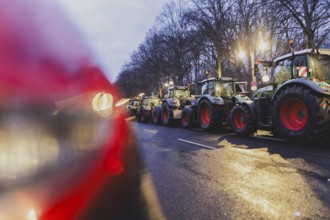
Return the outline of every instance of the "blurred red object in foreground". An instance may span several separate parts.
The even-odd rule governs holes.
[[[118,97],[117,93],[97,66],[86,47],[61,11],[53,1],[33,0],[0,0],[0,7],[0,168],[0,219],[136,219],[163,218],[156,199],[152,196],[145,196],[145,191],[153,192],[149,179],[144,171],[135,142],[125,120],[124,113],[114,107]]]

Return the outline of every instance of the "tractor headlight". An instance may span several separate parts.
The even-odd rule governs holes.
[[[266,83],[269,82],[270,78],[268,75],[263,75],[262,77],[262,81]]]

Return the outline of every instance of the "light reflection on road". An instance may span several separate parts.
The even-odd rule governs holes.
[[[270,154],[267,147],[256,149],[249,149],[248,146],[231,144],[228,140],[222,140],[218,145],[223,147],[218,151],[212,153],[219,163],[218,167],[210,166],[204,162],[201,166],[206,172],[210,173],[210,176],[214,176],[219,183],[215,187],[220,187],[234,200],[236,204],[233,208],[233,212],[230,217],[236,216],[235,212],[241,213],[243,208],[248,212],[255,212],[261,214],[255,216],[264,216],[271,219],[289,219],[294,217],[294,213],[300,212],[302,217],[314,219],[316,213],[330,213],[329,208],[325,206],[315,193],[308,182],[291,163],[290,160],[286,160],[278,154]],[[326,218],[326,216],[317,216],[322,218]]]

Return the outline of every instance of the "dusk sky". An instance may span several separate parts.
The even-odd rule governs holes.
[[[58,0],[69,16],[72,21],[77,25],[79,30],[86,39],[90,47],[96,56],[101,66],[107,74],[108,77],[112,82],[116,80],[117,75],[120,71],[121,67],[128,61],[130,55],[144,39],[145,35],[155,22],[156,18],[160,13],[163,6],[169,0],[92,0]]]

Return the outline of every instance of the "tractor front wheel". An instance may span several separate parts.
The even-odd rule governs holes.
[[[234,106],[230,114],[230,122],[233,129],[237,134],[244,135],[249,135],[254,133],[257,129],[256,123],[253,117],[253,115],[250,109],[245,105],[239,104],[235,106]]]
[[[192,126],[192,114],[190,110],[186,108],[185,107],[182,111],[181,116],[181,124],[183,128],[188,128]]]
[[[151,114],[152,122],[155,124],[160,124],[161,120],[161,109],[157,107],[156,107],[152,109]]]
[[[169,105],[166,103],[164,103],[162,107],[161,114],[162,121],[163,125],[167,126],[171,125],[171,124],[173,121],[173,112]]]
[[[311,140],[319,137],[326,131],[328,124],[328,116],[327,109],[322,107],[326,101],[325,98],[316,94],[309,89],[301,86],[291,86],[286,88],[277,95],[274,100],[274,107],[272,113],[273,121],[276,131],[282,136],[289,139],[302,140],[307,139]]]
[[[148,123],[150,118],[150,112],[142,108],[140,111],[140,118],[142,123]]]
[[[213,104],[208,100],[207,99],[203,99],[199,104],[198,109],[198,120],[200,125],[202,129],[208,130],[212,130],[219,129],[221,125],[221,116],[220,107]]]

